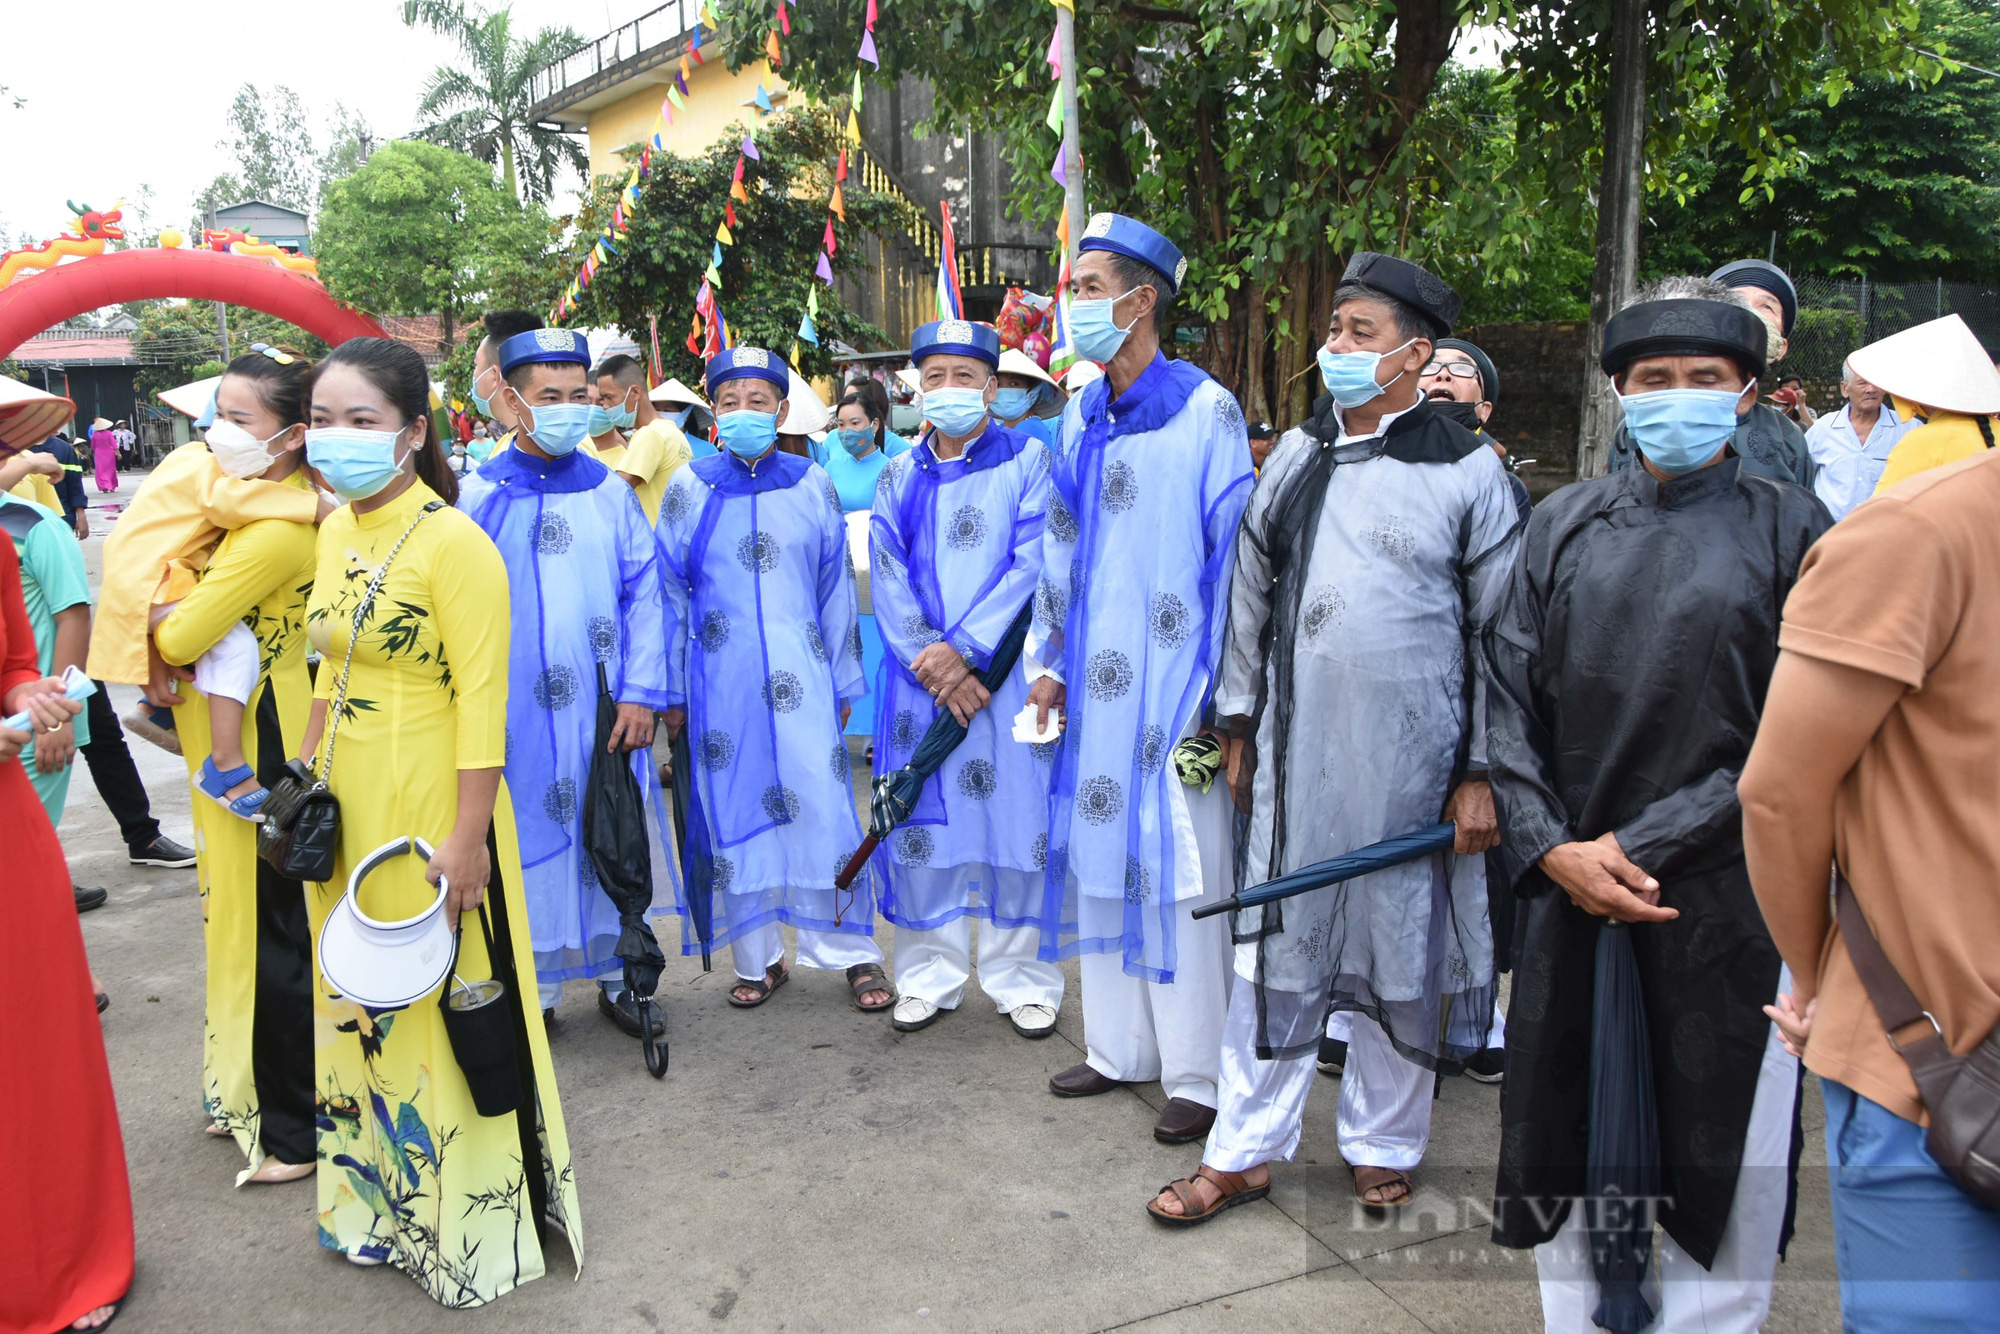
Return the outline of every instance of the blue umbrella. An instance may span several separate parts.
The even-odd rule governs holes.
[[[1295,871],[1194,910],[1190,916],[1199,919],[1248,908],[1294,896],[1386,869],[1453,846],[1456,834],[1454,823],[1441,823],[1381,841]]]
[[[1660,1194],[1659,1140],[1652,1064],[1643,995],[1629,925],[1608,919],[1601,924],[1596,943],[1591,1048],[1585,1209],[1592,1264],[1601,1298],[1591,1320],[1614,1334],[1637,1334],[1656,1314],[1640,1289],[1651,1262],[1655,1206]]]

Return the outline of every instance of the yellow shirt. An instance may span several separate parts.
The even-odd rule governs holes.
[[[49,478],[43,474],[29,473],[11,489],[10,494],[49,509],[57,516],[63,515],[65,511]]]
[[[633,432],[623,450],[598,450],[597,455],[602,462],[628,479],[637,479],[635,490],[650,525],[656,525],[666,486],[673,473],[692,459],[692,451],[682,432],[665,418],[658,418]]]
[[[1883,473],[1872,495],[1879,496],[1903,481],[1932,469],[1978,455],[1992,447],[1990,436],[1982,434],[1980,417],[1933,410],[1924,424],[1904,435],[1891,450]]]
[[[102,589],[93,628],[86,670],[97,680],[142,685],[148,681],[148,640],[152,607],[185,598],[222,534],[267,518],[312,525],[317,517],[318,498],[310,489],[283,482],[233,479],[222,472],[205,444],[197,441],[180,446],[159,463],[112,528],[104,544]]]

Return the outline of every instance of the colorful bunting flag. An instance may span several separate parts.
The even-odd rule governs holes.
[[[866,30],[872,32],[877,22],[878,15],[877,8],[877,0],[867,0],[864,24]]]
[[[940,200],[941,230],[940,259],[936,283],[937,303],[937,318],[941,320],[963,320],[964,316],[958,276],[955,235],[948,202]]]
[[[759,83],[757,87],[754,99],[755,106],[763,113],[768,114],[774,110],[768,91],[763,84]]]
[[[685,109],[685,98],[678,88],[670,87],[667,94],[668,101],[672,104],[675,109]]]
[[[841,185],[836,183],[829,205],[830,211],[836,215],[843,223],[847,221],[845,216],[843,194]]]
[[[796,337],[801,340],[817,347],[819,340],[815,325],[809,316],[802,318]]]
[[[1057,183],[1063,185],[1066,189],[1068,184],[1064,148],[1059,143],[1056,160],[1049,173]]]
[[[864,32],[857,59],[866,61],[879,70],[879,61],[872,32]]]
[[[835,279],[826,253],[820,252],[815,272],[818,278],[830,287]]]
[[[757,148],[752,137],[746,134],[741,146],[741,151],[743,155],[753,160],[761,160],[761,153]]]
[[[719,223],[715,236],[716,241],[724,245],[734,245],[734,238],[726,223]]]
[[[1053,91],[1045,123],[1051,132],[1060,136],[1062,134],[1065,115],[1061,87],[1059,83]]]
[[[1050,374],[1058,377],[1078,360],[1069,336],[1069,265],[1066,241],[1062,245],[1063,256],[1057,280],[1056,301],[1052,312],[1053,326],[1050,333],[1051,352],[1048,368]],[[1065,235],[1067,231],[1066,215],[1058,230]]]
[[[773,68],[781,68],[782,62],[777,30],[773,29],[767,32],[767,39],[765,45],[765,53]]]
[[[829,256],[837,252],[838,246],[833,221],[829,218],[826,224],[822,247]]]

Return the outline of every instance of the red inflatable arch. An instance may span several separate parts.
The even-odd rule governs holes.
[[[72,261],[32,276],[23,276],[0,291],[0,358],[4,358],[25,341],[75,315],[128,300],[173,297],[218,301],[258,310],[303,328],[332,345],[360,336],[387,336],[370,315],[339,303],[318,280],[256,257],[192,248],[146,248],[111,252]]]

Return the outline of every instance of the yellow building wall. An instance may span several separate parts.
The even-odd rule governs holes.
[[[681,156],[699,156],[723,137],[732,124],[748,125],[760,115],[750,102],[761,82],[777,107],[785,105],[780,96],[788,86],[761,60],[732,74],[718,56],[692,69],[685,108],[674,111],[674,122],[663,130],[663,142],[669,151]],[[650,84],[620,100],[590,111],[587,129],[592,177],[625,174],[631,167],[619,151],[650,136],[672,76],[669,66],[669,83]]]

